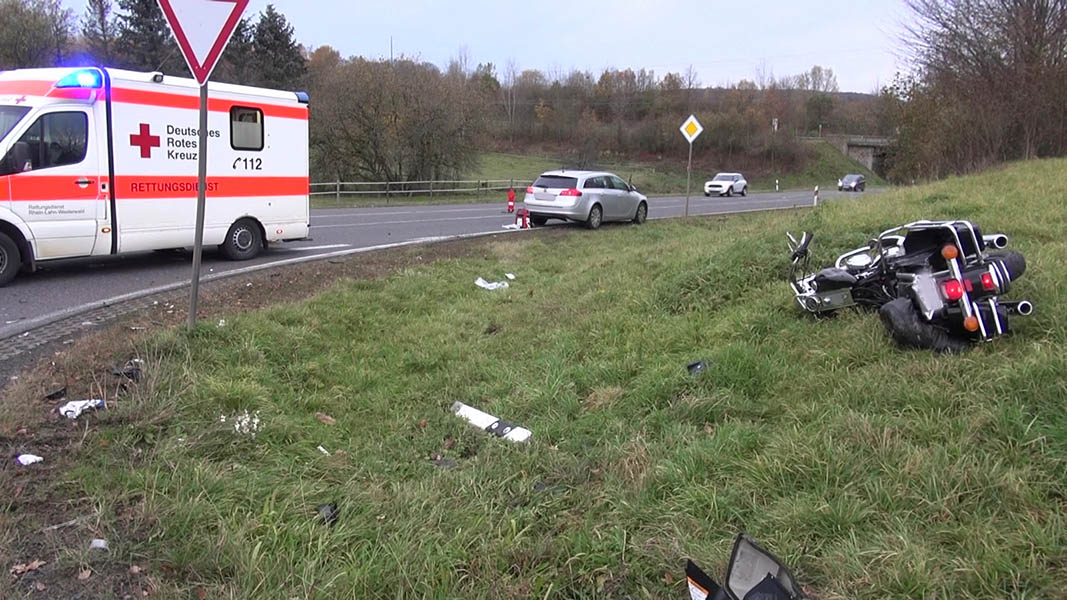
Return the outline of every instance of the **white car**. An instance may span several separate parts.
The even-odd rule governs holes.
[[[710,196],[714,194],[720,196],[731,196],[738,193],[742,196],[747,196],[747,182],[742,174],[736,173],[719,173],[713,179],[706,182],[704,186],[704,192],[705,196]]]

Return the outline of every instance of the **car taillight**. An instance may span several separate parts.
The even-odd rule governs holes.
[[[559,194],[560,196],[575,197],[582,197],[582,192],[576,188],[572,188],[563,191]]]
[[[958,301],[963,298],[964,290],[963,284],[959,280],[953,279],[942,282],[942,292],[947,301]]]
[[[996,284],[991,273],[983,273],[981,276],[981,281],[983,289],[987,291],[996,291]]]
[[[534,187],[532,186],[528,186],[526,190],[526,193],[530,194],[534,193]]]

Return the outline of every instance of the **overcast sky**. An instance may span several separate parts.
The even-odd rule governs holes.
[[[815,64],[834,69],[842,91],[870,92],[892,80],[894,73],[905,68],[896,57],[900,54],[899,29],[907,15],[902,0],[750,0],[735,1],[657,0],[394,0],[272,0],[293,25],[298,41],[311,47],[331,45],[344,56],[389,57],[391,38],[394,53],[444,66],[465,46],[472,63],[493,62],[499,74],[508,59],[513,59],[520,69],[535,68],[549,73],[577,68],[598,73],[605,68],[653,69],[660,78],[669,71],[681,72],[693,64],[704,86],[717,86],[755,78],[759,68],[778,77],[805,71]],[[250,0],[248,15],[264,10],[269,0]],[[80,16],[84,11],[85,0],[64,0]]]

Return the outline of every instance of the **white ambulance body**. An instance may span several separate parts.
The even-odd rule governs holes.
[[[193,246],[197,195],[199,89],[195,80],[111,69],[20,69],[0,73],[0,286],[8,282],[21,267],[31,270],[41,261]],[[204,245],[217,245],[230,259],[254,258],[268,242],[303,239],[309,234],[308,107],[306,94],[213,83],[209,87],[207,194]]]

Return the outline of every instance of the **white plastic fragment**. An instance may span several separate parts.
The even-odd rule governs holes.
[[[476,280],[475,284],[480,287],[484,289],[492,291],[498,289],[505,289],[509,287],[509,285],[506,281],[496,282],[488,282],[480,277]]]
[[[510,273],[505,273],[505,277],[509,280],[515,280],[516,278],[516,276],[514,274]]]
[[[492,415],[460,402],[455,402],[451,408],[452,412],[475,427],[508,440],[520,443],[527,442],[532,436],[532,432],[525,428],[507,423]]]
[[[502,228],[508,230],[519,230],[521,229],[520,225],[516,224],[506,224],[508,225],[503,225]]]
[[[97,538],[92,540],[90,544],[90,550],[109,550],[108,542],[104,539]]]
[[[317,448],[321,453],[327,456],[331,455],[329,451],[327,451],[322,445],[318,445]]]
[[[23,466],[27,466],[38,463],[43,462],[43,457],[31,454],[24,454],[19,456],[15,459],[19,464]]]
[[[104,399],[87,399],[89,400],[71,401],[58,408],[58,412],[65,417],[69,419],[77,419],[85,410],[104,408],[106,405]]]
[[[252,413],[246,410],[243,413],[234,417],[233,426],[235,433],[242,434],[246,434],[254,437],[260,428],[260,420],[258,412]],[[226,419],[225,415],[220,417],[220,422],[225,423]]]
[[[225,319],[221,319],[218,321],[217,328],[221,328],[226,327],[226,321]]]

